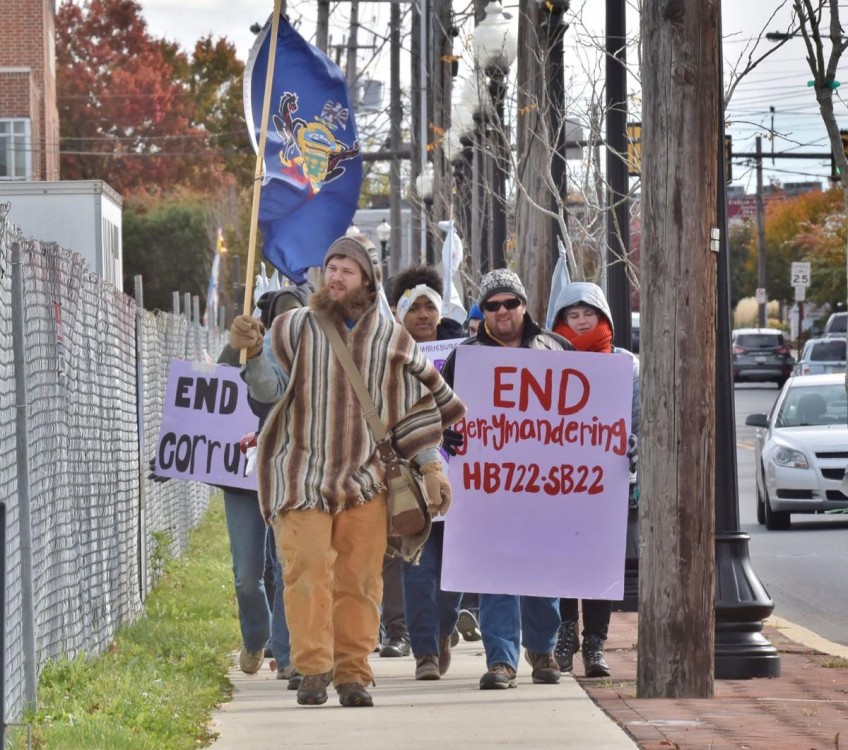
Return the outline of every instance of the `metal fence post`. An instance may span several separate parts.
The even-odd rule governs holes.
[[[195,355],[198,361],[202,360],[203,352],[201,337],[201,331],[202,325],[200,313],[200,301],[198,295],[194,295],[192,299],[192,316],[194,328],[195,348]]]
[[[21,615],[24,674],[24,691],[25,709],[35,708],[37,692],[32,551],[32,536],[31,519],[28,434],[28,410],[26,384],[25,307],[22,265],[22,250],[19,242],[13,242],[12,247],[12,330],[16,393],[16,460],[20,545],[22,610]]]
[[[147,564],[146,535],[146,488],[147,466],[145,435],[144,388],[144,374],[143,319],[144,313],[143,290],[143,277],[137,274],[134,278],[135,297],[137,308],[135,313],[136,341],[136,374],[137,420],[139,487],[138,514],[138,528],[136,537],[138,573],[139,601],[144,602],[146,598]]]

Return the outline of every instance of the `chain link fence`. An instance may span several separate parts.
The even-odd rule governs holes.
[[[163,552],[178,556],[186,549],[188,534],[207,508],[210,493],[207,485],[177,481],[157,484],[146,479],[159,431],[169,364],[174,358],[214,361],[226,338],[223,331],[205,329],[181,315],[145,311],[90,271],[82,257],[57,246],[24,239],[0,206],[0,306],[7,312],[0,317],[0,495],[7,521],[3,673],[6,722],[15,721],[35,699],[38,674],[47,660],[100,652],[110,643],[118,627],[138,618],[157,572],[152,562]]]

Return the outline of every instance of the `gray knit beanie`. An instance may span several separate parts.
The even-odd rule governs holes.
[[[376,248],[368,237],[361,235],[347,235],[338,239],[331,244],[324,259],[324,266],[325,270],[330,259],[335,256],[343,256],[348,257],[358,263],[365,273],[373,288],[376,289],[381,283],[382,276],[379,259]]]
[[[514,295],[526,304],[527,298],[525,289],[518,275],[509,269],[496,269],[485,274],[480,283],[480,291],[479,304],[481,305],[491,297],[500,293],[506,293]]]

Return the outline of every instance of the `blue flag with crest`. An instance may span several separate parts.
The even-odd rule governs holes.
[[[339,67],[322,52],[302,38],[285,18],[280,17],[265,154],[265,170],[259,206],[259,225],[263,238],[263,255],[278,270],[296,283],[305,281],[307,268],[321,266],[328,246],[348,230],[357,207],[362,181],[362,158],[346,80]],[[254,150],[258,149],[266,75],[270,47],[271,23],[269,18],[250,52],[244,75],[244,100],[246,119]]]

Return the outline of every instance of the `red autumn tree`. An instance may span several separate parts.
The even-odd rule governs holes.
[[[66,179],[103,179],[124,194],[165,191],[177,185],[214,186],[228,180],[224,172],[236,162],[233,143],[224,141],[222,133],[238,132],[248,150],[243,121],[235,129],[233,91],[240,91],[242,65],[235,57],[233,46],[225,41],[200,40],[191,61],[175,44],[151,37],[136,0],[90,0],[82,5],[65,0],[57,15],[57,83],[60,119],[62,177]]]

